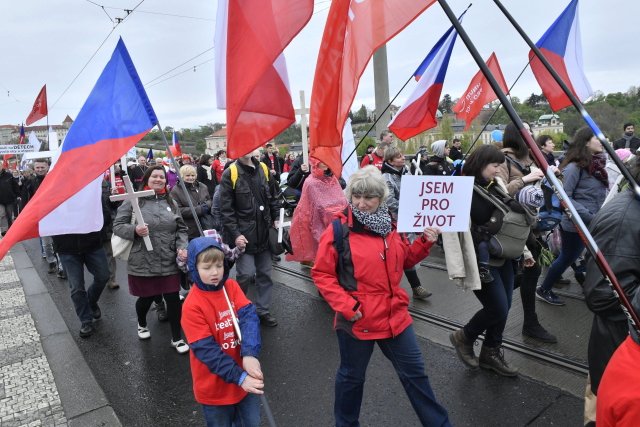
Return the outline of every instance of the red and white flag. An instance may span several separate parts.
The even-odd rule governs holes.
[[[315,72],[310,109],[310,147],[311,155],[328,165],[336,175],[340,176],[342,167],[341,158],[342,132],[357,90],[360,78],[375,50],[392,38],[435,2],[435,0],[333,0],[326,23]]]
[[[37,96],[31,111],[29,115],[25,121],[26,125],[28,126],[44,117],[48,115],[47,97],[46,90],[46,83]]]
[[[497,96],[491,87],[488,81],[481,70],[476,73],[464,94],[458,101],[453,108],[453,112],[456,113],[457,118],[465,121],[465,131],[469,128],[473,120],[481,111],[483,106],[497,99]],[[486,63],[489,69],[505,94],[508,93],[508,88],[506,83],[495,53],[492,53]]]
[[[313,11],[313,0],[219,0],[216,29],[216,75],[218,108],[227,108],[227,150],[229,158],[238,158],[261,146],[295,122],[295,115],[289,90],[286,66],[282,53],[285,48],[310,19]]]

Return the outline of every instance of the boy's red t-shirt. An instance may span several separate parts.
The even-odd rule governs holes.
[[[204,291],[193,285],[182,307],[182,317],[181,324],[188,342],[192,343],[211,336],[218,344],[224,352],[232,357],[238,365],[242,366],[241,354],[228,305],[222,291]],[[239,403],[247,394],[240,386],[226,382],[220,377],[212,373],[206,365],[196,358],[195,354],[190,352],[190,361],[195,399],[198,403],[208,405],[229,405]],[[235,312],[250,303],[236,281],[228,278],[224,285]]]

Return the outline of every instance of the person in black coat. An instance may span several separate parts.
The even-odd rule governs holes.
[[[13,176],[12,172],[5,169],[3,164],[0,160],[0,228],[3,236],[4,235],[13,222],[13,216],[20,191],[17,179]]]
[[[631,152],[635,154],[640,147],[640,139],[634,136],[634,123],[629,122],[624,124],[623,129],[624,129],[624,133],[622,137],[614,142],[613,146],[615,150],[616,149],[626,148],[631,150]]]
[[[197,181],[205,185],[208,191],[210,199],[212,198],[217,184],[216,174],[211,165],[215,159],[209,154],[204,154],[200,159],[199,164],[196,170],[197,172]]]
[[[284,164],[284,159],[278,155],[278,150],[273,144],[269,143],[264,147],[266,148],[265,152],[260,159],[260,161],[266,164],[271,174],[277,182],[280,182],[280,174],[282,173]]]

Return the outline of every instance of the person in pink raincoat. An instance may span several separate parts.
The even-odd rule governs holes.
[[[346,208],[347,202],[339,182],[328,167],[323,163],[314,158],[310,158],[311,170],[311,175],[305,180],[301,197],[294,213],[290,230],[290,238],[294,254],[287,254],[286,261],[298,261],[306,265],[312,265],[318,248],[318,243],[321,235],[331,222],[335,215]]]

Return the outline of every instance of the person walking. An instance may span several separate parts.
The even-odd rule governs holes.
[[[564,176],[563,187],[570,200],[585,225],[589,226],[591,221],[602,205],[605,199],[608,187],[608,177],[606,169],[606,157],[603,152],[602,144],[589,127],[584,127],[577,130],[571,147],[566,154],[561,167]],[[555,295],[551,288],[567,268],[578,259],[585,247],[575,226],[569,217],[564,213],[560,227],[562,244],[559,255],[551,265],[541,286],[537,288],[536,293],[537,298],[551,305],[558,306],[566,305],[564,301]]]
[[[427,256],[439,233],[439,229],[427,228],[412,245],[397,232],[386,204],[388,190],[385,182],[377,167],[370,165],[356,171],[350,178],[345,192],[349,203],[345,212],[326,229],[321,238],[315,264],[311,272],[312,277],[321,294],[336,313],[334,324],[340,351],[340,366],[336,375],[334,413],[336,427],[358,426],[366,372],[375,343],[392,363],[422,426],[450,426],[447,410],[437,402],[425,371],[423,357],[417,343],[408,309],[409,297],[400,285],[403,269],[414,265]]]
[[[180,273],[177,263],[177,256],[186,261],[187,229],[176,204],[167,191],[167,179],[164,167],[157,165],[147,169],[141,181],[142,188],[154,190],[155,194],[140,199],[139,204],[145,224],[137,224],[132,221],[132,206],[130,201],[125,201],[119,208],[113,227],[113,232],[122,238],[133,241],[127,264],[129,292],[137,298],[135,306],[138,321],[137,334],[141,340],[149,339],[151,334],[147,324],[147,314],[155,298],[161,295],[164,299],[172,336],[171,344],[180,354],[185,353],[190,349],[182,338],[180,326],[180,307],[179,303]],[[147,235],[151,240],[153,250],[147,251],[143,239]]]

